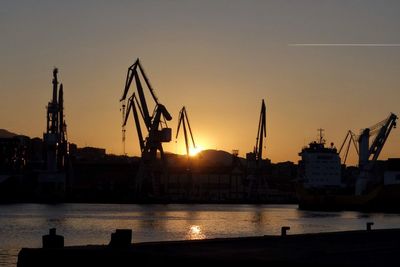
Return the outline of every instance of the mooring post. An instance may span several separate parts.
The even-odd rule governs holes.
[[[45,248],[63,248],[64,246],[64,237],[56,234],[56,228],[52,228],[50,229],[49,230],[49,234],[47,235],[43,235],[42,238],[42,247]]]
[[[290,228],[289,226],[284,226],[282,227],[281,228],[281,236],[286,236],[287,235],[287,231],[291,229]]]
[[[111,236],[111,240],[109,244],[109,246],[117,248],[129,247],[131,245],[132,237],[132,230],[130,229],[116,229],[115,233],[112,233]]]
[[[371,228],[373,224],[374,226],[374,222],[368,222],[367,221],[366,226],[367,231],[371,231],[372,229]]]

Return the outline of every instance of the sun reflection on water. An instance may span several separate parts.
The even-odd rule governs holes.
[[[186,238],[190,240],[203,239],[207,238],[206,237],[206,236],[203,232],[200,226],[198,225],[191,225],[187,233]]]

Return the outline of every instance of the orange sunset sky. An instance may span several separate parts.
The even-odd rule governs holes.
[[[128,67],[139,57],[161,103],[165,105],[174,118],[169,124],[175,136],[179,110],[184,104],[187,108],[196,141],[203,149],[238,150],[241,157],[255,145],[261,101],[264,97],[267,105],[267,134],[265,156],[276,162],[299,159],[298,153],[303,146],[317,138],[317,128],[325,128],[326,140],[340,146],[348,129],[357,132],[384,119],[391,112],[400,115],[400,2],[359,0],[339,1],[238,1],[82,1],[6,1],[0,2],[0,127],[22,134],[41,137],[45,129],[45,107],[51,96],[52,67],[59,67],[59,78],[64,86],[65,109],[69,141],[82,146],[105,147],[108,153],[122,154],[120,100]],[[393,129],[380,158],[400,157],[400,129]],[[126,149],[129,155],[139,155],[139,147],[134,124],[130,121],[127,127]],[[164,148],[169,152],[184,153],[184,141],[174,140]]]

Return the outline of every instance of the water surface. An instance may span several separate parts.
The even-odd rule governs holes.
[[[112,232],[119,228],[133,229],[133,242],[192,239],[266,235],[279,235],[281,226],[290,226],[289,234],[309,233],[365,229],[365,223],[371,221],[375,223],[374,228],[400,228],[400,214],[348,212],[323,212],[298,210],[296,205],[179,205],[175,204],[169,205],[95,204],[61,204],[55,205],[33,204],[15,204],[11,205],[0,205],[0,266],[15,267],[16,257],[21,247],[41,247],[41,236],[48,233],[48,229],[55,227],[58,233],[64,236],[66,245],[99,244],[108,244]]]

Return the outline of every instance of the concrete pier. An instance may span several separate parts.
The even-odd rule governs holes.
[[[330,266],[400,266],[400,229],[382,230],[370,230],[311,234],[292,235],[288,233],[284,236],[268,236],[201,240],[191,241],[179,241],[134,243],[128,246],[113,246],[109,245],[81,246],[58,248],[23,248],[20,252],[18,258],[18,267],[49,266],[67,267],[90,266],[131,266],[140,265],[151,266],[159,265],[168,266],[168,264],[194,266],[202,266],[209,264],[224,266],[228,264],[235,266]]]

